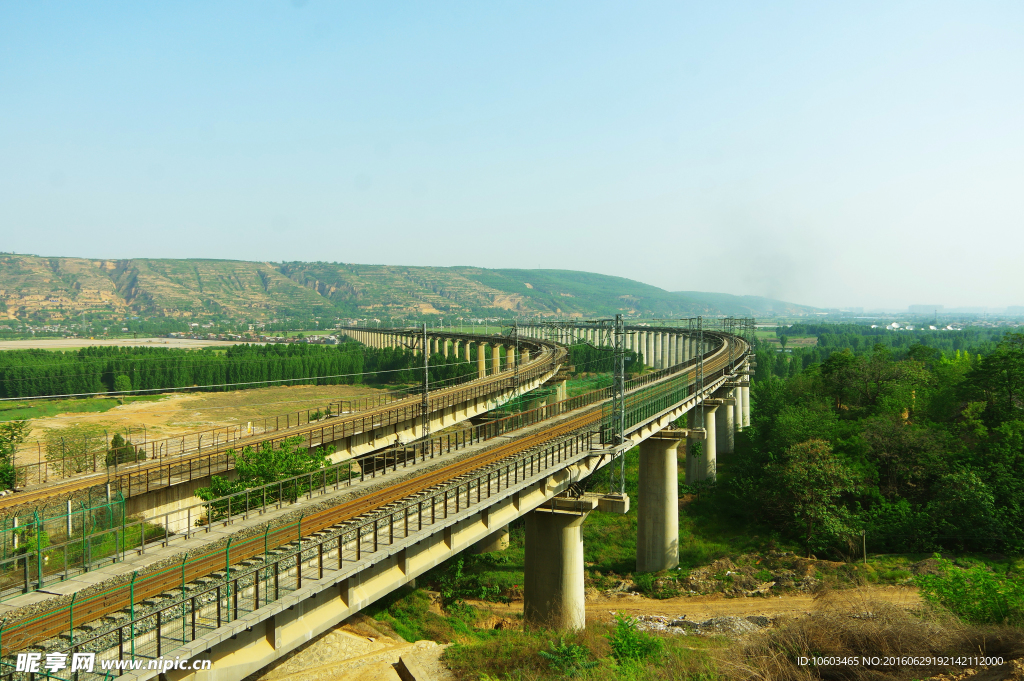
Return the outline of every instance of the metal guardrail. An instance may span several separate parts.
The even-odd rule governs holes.
[[[163,648],[163,615],[158,614],[180,608],[186,613],[186,601],[191,602],[192,619],[199,625],[215,600],[218,613],[231,612],[230,608],[234,607],[235,617],[239,613],[237,601],[239,593],[248,588],[256,592],[253,609],[260,607],[261,602],[259,594],[260,570],[264,570],[262,580],[268,580],[268,558],[270,545],[281,546],[290,541],[299,541],[299,548],[275,561],[274,573],[278,584],[282,578],[280,567],[283,561],[294,560],[296,588],[301,588],[303,565],[315,560],[319,561],[317,569],[323,570],[325,544],[330,555],[330,538],[334,537],[334,548],[340,565],[344,563],[346,551],[354,551],[357,560],[367,550],[372,553],[378,549],[382,529],[387,526],[389,540],[394,541],[395,517],[407,528],[410,516],[422,523],[425,514],[424,499],[430,499],[434,510],[431,517],[436,523],[437,501],[443,498],[442,513],[446,514],[453,500],[458,511],[464,490],[467,505],[471,503],[474,483],[478,504],[481,499],[482,481],[487,475],[487,495],[492,488],[492,476],[496,470],[503,471],[507,479],[519,480],[521,466],[525,476],[527,471],[542,470],[542,465],[556,465],[563,460],[549,452],[543,463],[528,449],[510,456],[475,469],[471,474],[457,476],[417,496],[418,500],[408,502],[402,511],[400,506],[393,504],[376,507],[351,520],[345,520],[345,526],[336,533],[306,539],[310,546],[318,546],[316,554],[303,555],[308,549],[302,546],[302,534],[308,532],[323,532],[337,522],[330,514],[340,512],[332,509],[318,513],[312,525],[303,526],[303,520],[299,521],[295,535],[289,535],[291,526],[268,528],[263,538],[263,552],[253,549],[253,545],[260,537],[250,538],[233,545],[229,542],[224,554],[214,553],[184,561],[181,566],[145,576],[134,575],[128,587],[123,585],[88,597],[78,606],[72,599],[71,604],[17,623],[9,627],[0,626],[0,653],[20,649],[67,630],[71,643],[63,649],[76,651],[83,650],[83,646],[109,635],[113,630],[85,639],[74,636],[75,623],[83,623],[119,608],[131,608],[131,622],[117,626],[122,644],[117,654],[124,655],[123,644],[126,629],[140,623],[142,618],[153,618],[153,627],[156,631],[155,644],[158,656]],[[207,588],[203,593],[216,592],[214,597],[207,596],[206,604],[193,600],[194,594],[152,612],[136,615],[134,604],[139,600],[170,589],[167,575],[173,572],[176,580],[179,574],[182,581],[176,583],[177,588],[184,587],[189,579],[217,572],[219,565],[224,567],[224,581],[229,583],[255,573],[252,588],[236,581],[234,590],[217,591],[222,587]],[[639,419],[666,400],[678,399],[682,392],[690,389],[687,373],[688,364],[654,372],[664,378],[676,374],[682,374],[663,384],[650,386],[657,378],[653,373],[631,381],[631,390],[639,390],[644,394],[634,394],[634,411]],[[408,449],[402,448],[366,457],[383,456],[383,468],[378,467],[378,460],[370,465],[371,475],[385,472],[389,461],[387,457],[390,452],[392,470],[397,470],[400,458],[404,466],[410,459]],[[573,438],[585,438],[588,443],[600,430],[599,425],[605,415],[586,421],[591,424],[583,434],[577,433]],[[478,436],[485,430],[491,438],[499,435],[503,428],[495,421],[476,427]],[[263,560],[265,565],[245,573],[246,568],[233,568],[231,564],[250,559]],[[459,447],[460,441],[457,433],[453,441],[450,434],[442,434],[431,439],[431,443],[443,441],[450,446]],[[183,645],[188,638],[188,627],[182,623],[179,637],[166,639],[172,645]],[[725,373],[744,359],[741,354],[707,377]],[[434,455],[433,443],[415,451],[421,457]],[[583,395],[564,402],[579,404]],[[502,420],[520,419],[523,414],[517,414]],[[131,629],[132,636],[130,640],[135,641],[136,629]],[[543,412],[551,407],[543,407],[532,411]],[[416,504],[416,512],[411,514],[410,508]],[[192,641],[198,630],[193,626]],[[361,472],[364,476],[367,470],[361,467]],[[369,513],[363,521],[357,519]],[[450,496],[454,485],[455,495]],[[596,394],[606,392],[600,389]],[[229,603],[225,599],[235,599]],[[243,544],[249,547],[243,550]],[[550,429],[544,433],[555,431]]]

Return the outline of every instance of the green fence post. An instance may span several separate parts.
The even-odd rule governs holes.
[[[112,502],[108,499],[107,503],[105,504],[108,515],[108,525],[107,529],[110,529],[114,531],[115,541],[115,553],[114,560],[116,563],[117,547],[117,531],[114,524],[112,513]]]
[[[121,544],[122,562],[124,561],[126,552],[126,542],[127,540],[125,526],[126,518],[125,507],[125,503],[123,495],[119,490],[118,492],[121,520]],[[142,526],[142,531],[144,534],[144,525]]]
[[[74,609],[75,599],[77,598],[78,592],[75,592],[72,597],[69,607],[69,638],[73,646],[74,644],[73,632],[74,626]]]
[[[270,602],[269,591],[269,570],[267,567],[269,564],[269,558],[268,537],[270,528],[270,524],[268,522],[264,535],[264,593],[266,594],[268,603]]]
[[[131,623],[130,627],[131,637],[131,650],[132,660],[135,660],[135,625],[134,598],[134,587],[135,581],[138,575],[138,571],[133,571],[130,583],[130,613]]]
[[[225,601],[227,605],[228,621],[231,621],[230,596],[231,596],[230,579],[230,549],[234,536],[228,538],[228,540],[225,551]]]
[[[37,589],[42,588],[43,584],[43,566],[42,543],[42,534],[43,530],[41,521],[39,515],[38,510],[33,512],[35,524],[35,538],[37,558]]]
[[[182,642],[184,643],[186,639],[186,635],[185,635],[187,624],[186,616],[185,579],[185,566],[187,562],[187,552],[182,560],[181,571],[181,579],[182,589],[181,593],[182,603]]]

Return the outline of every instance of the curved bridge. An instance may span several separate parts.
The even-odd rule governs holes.
[[[526,618],[573,628],[583,623],[582,523],[591,511],[625,512],[630,502],[597,473],[619,468],[627,451],[639,445],[640,477],[637,571],[663,570],[678,563],[677,460],[686,456],[688,480],[714,478],[717,452],[730,450],[731,434],[749,420],[748,381],[750,358],[747,342],[732,334],[674,328],[633,327],[625,333],[654,370],[628,381],[623,401],[624,443],[613,425],[612,389],[598,390],[463,431],[441,433],[364,460],[357,478],[324,477],[321,485],[308,487],[309,501],[245,507],[190,536],[187,548],[168,536],[164,546],[91,573],[0,606],[0,656],[33,646],[45,651],[94,652],[106,659],[148,659],[163,655],[213,658],[212,671],[166,673],[167,678],[241,679],[462,550],[472,546],[499,547],[509,521],[526,516]],[[538,358],[547,353],[548,374],[566,359],[564,345],[546,340],[552,329],[526,327],[519,342],[536,344]],[[563,341],[582,339],[601,347],[606,329],[582,324],[556,329]],[[596,480],[605,492],[579,494],[580,484]],[[140,670],[126,674],[139,679],[155,677],[160,671]],[[433,339],[455,348],[450,335],[435,334]],[[510,345],[507,340],[476,338],[471,341]],[[126,572],[138,566],[129,583]]]

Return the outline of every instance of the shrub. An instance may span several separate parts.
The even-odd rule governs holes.
[[[459,557],[440,577],[438,587],[442,602],[447,609],[460,604],[466,598],[492,601],[509,600],[500,598],[500,588],[483,583],[478,576],[465,574],[463,557]]]
[[[138,461],[144,461],[146,457],[143,447],[136,447],[131,441],[124,438],[119,434],[115,434],[112,438],[110,444],[110,448],[107,452],[105,459],[107,467],[117,464],[128,463],[134,463]]]
[[[549,642],[550,649],[538,651],[539,655],[546,660],[553,669],[566,677],[574,677],[580,672],[597,666],[598,662],[591,659],[590,651],[584,646],[574,643],[565,643],[564,638],[556,645],[553,641]]]
[[[636,661],[641,661],[661,654],[664,646],[662,640],[648,633],[639,630],[635,620],[619,612],[615,618],[616,624],[614,629],[608,636],[613,655],[619,662]]]
[[[997,575],[982,566],[975,566],[965,569],[955,567],[950,561],[942,559],[936,554],[942,574],[934,575],[918,575],[915,580],[923,596],[928,602],[946,607],[964,621],[974,624],[1004,624],[1024,625],[1024,584],[1007,577]]]
[[[632,576],[634,582],[643,594],[651,598],[662,599],[675,597],[680,594],[677,581],[671,577],[661,573],[634,573]]]

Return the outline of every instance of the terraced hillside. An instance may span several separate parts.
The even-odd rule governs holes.
[[[254,321],[291,316],[338,316],[411,317],[423,315],[468,316],[555,315],[588,316],[621,313],[634,316],[671,316],[703,314],[759,315],[769,311],[779,314],[802,314],[813,309],[763,298],[687,292],[674,293],[627,279],[591,273],[557,270],[492,270],[468,267],[437,268],[301,262],[280,263],[193,259],[181,260],[157,259],[99,260],[4,254],[0,256],[0,319],[63,320],[86,314],[114,318],[129,316],[195,319],[215,317]]]

